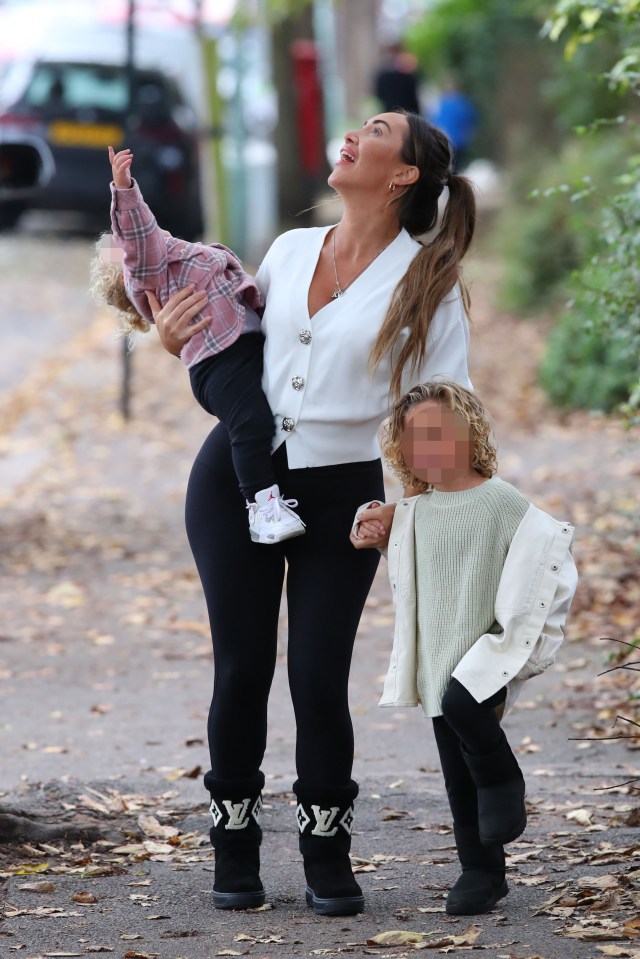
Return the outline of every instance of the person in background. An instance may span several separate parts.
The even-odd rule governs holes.
[[[387,48],[382,65],[375,74],[373,82],[373,93],[380,102],[383,110],[388,111],[403,109],[413,113],[421,113],[418,95],[418,84],[417,61],[413,55],[403,50],[402,45],[397,43]]]
[[[455,172],[460,172],[467,166],[469,159],[469,153],[476,131],[478,119],[476,108],[470,99],[458,87],[453,77],[449,77],[445,83],[434,108],[428,113],[428,117],[431,122],[443,129],[451,141],[455,155]]]

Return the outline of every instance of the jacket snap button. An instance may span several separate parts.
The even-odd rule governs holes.
[[[298,391],[302,390],[304,386],[304,379],[299,376],[294,376],[291,381],[293,388]]]
[[[540,608],[546,608],[547,604],[545,601],[540,601],[539,604]]]
[[[529,646],[531,645],[531,640],[526,640],[524,643],[524,645],[528,647]]]
[[[555,563],[551,565],[551,570],[555,572],[555,570],[556,572],[559,568],[558,564]]]
[[[502,672],[502,676],[507,677],[509,675],[508,672],[503,670]]]

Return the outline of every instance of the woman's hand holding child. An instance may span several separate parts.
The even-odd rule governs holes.
[[[211,320],[206,317],[193,324],[192,319],[200,312],[206,300],[206,292],[202,290],[196,292],[192,284],[173,294],[163,308],[155,295],[151,290],[145,291],[162,346],[171,354],[179,356],[182,348],[194,334],[205,328]]]

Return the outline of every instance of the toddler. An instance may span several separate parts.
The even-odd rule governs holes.
[[[525,787],[522,773],[499,722],[503,713],[512,706],[523,682],[551,665],[563,638],[563,626],[576,587],[577,573],[570,551],[574,530],[530,504],[516,488],[496,476],[496,451],[487,414],[477,396],[452,381],[431,381],[413,388],[395,404],[386,431],[384,451],[393,472],[416,494],[389,505],[370,503],[358,510],[350,538],[356,547],[388,547],[388,568],[397,615],[393,648],[380,706],[420,705],[432,721],[454,825],[454,835],[462,873],[446,898],[446,912],[454,915],[487,913],[506,893],[504,845],[520,837],[526,826]]]
[[[240,262],[230,250],[219,244],[190,243],[174,237],[160,229],[130,172],[133,156],[127,148],[117,153],[108,147],[113,176],[111,211],[112,234],[118,249],[100,248],[93,264],[93,291],[99,299],[119,309],[124,319],[123,332],[147,331],[153,318],[145,292],[152,290],[163,307],[172,294],[189,285],[204,293],[200,318],[209,318],[209,323],[191,338],[181,351],[181,359],[189,370],[193,393],[203,409],[219,418],[229,432],[233,465],[248,508],[250,536],[256,543],[273,544],[305,533],[304,523],[292,509],[298,502],[281,497],[270,458],[275,420],[261,387],[263,344],[259,314],[265,304],[254,279],[243,270]]]

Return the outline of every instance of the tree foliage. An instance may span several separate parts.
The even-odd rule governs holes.
[[[502,160],[510,130],[522,122],[535,123],[541,109],[531,112],[528,108],[530,95],[536,91],[538,77],[546,72],[542,62],[547,54],[537,39],[543,21],[535,13],[536,4],[530,0],[437,0],[407,34],[407,46],[418,58],[427,81],[443,82],[447,77],[454,77],[459,86],[478,108],[480,120],[476,141],[476,153]],[[513,101],[514,85],[518,90],[521,112]],[[532,58],[531,51],[535,45],[539,48]]]
[[[577,339],[584,339],[587,350],[597,342],[595,357],[601,356],[601,371],[603,378],[611,375],[607,363],[615,353],[618,365],[623,360],[624,373],[610,396],[626,400],[626,410],[633,415],[640,407],[640,129],[637,108],[618,119],[625,126],[635,147],[625,164],[609,173],[618,190],[602,208],[599,246],[596,252],[575,276],[575,297],[571,319],[564,321],[574,327],[574,336],[565,339],[575,353]],[[557,0],[553,12],[545,26],[545,32],[551,41],[564,40],[564,56],[571,62],[579,49],[602,39],[614,41],[615,57],[604,74],[610,88],[622,94],[630,94],[633,106],[640,92],[640,0]],[[584,399],[565,395],[561,401],[590,405]],[[552,340],[549,353],[563,345]],[[591,129],[599,123],[595,117]],[[584,129],[581,134],[588,135],[589,129]]]

